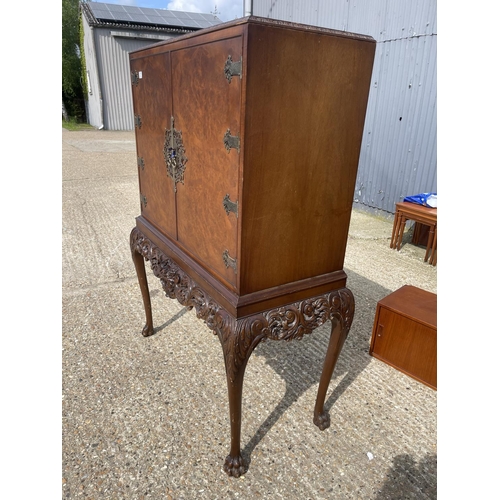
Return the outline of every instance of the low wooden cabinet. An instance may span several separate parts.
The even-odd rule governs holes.
[[[224,467],[228,474],[237,476],[246,471],[240,452],[241,390],[245,366],[250,354],[260,341],[300,338],[329,319],[333,322],[332,334],[313,419],[321,429],[330,424],[323,404],[330,377],[353,318],[354,303],[343,266],[375,47],[372,37],[254,17],[248,17],[164,42],[130,53],[130,63],[136,137],[141,213],[131,234],[131,247],[146,310],[145,337],[154,332],[144,261],[149,260],[167,295],[192,308],[220,338],[225,359],[229,396],[231,431],[231,450]]]
[[[437,386],[437,295],[413,286],[406,285],[379,301],[377,307],[370,348],[370,354],[417,380],[436,390]]]

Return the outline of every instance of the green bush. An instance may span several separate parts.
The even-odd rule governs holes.
[[[74,118],[78,122],[85,122],[86,118],[84,94],[82,83],[82,64],[80,46],[80,23],[79,0],[62,0],[62,99],[69,117]]]

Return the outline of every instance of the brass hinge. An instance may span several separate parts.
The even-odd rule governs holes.
[[[134,114],[134,119],[135,127],[140,129],[142,125],[142,123],[141,118],[139,114],[135,115]]]
[[[140,167],[143,171],[145,165],[143,157],[139,157],[138,155],[137,159],[137,163],[138,167]]]
[[[236,217],[238,217],[238,201],[234,202],[233,203],[230,199],[229,194],[226,194],[226,195],[223,200],[223,206],[225,211],[226,211],[227,216],[231,212],[235,213]]]
[[[233,76],[238,76],[242,79],[242,57],[239,61],[233,62],[230,54],[226,61],[224,68],[224,75],[230,84]]]
[[[147,199],[145,195],[141,194],[140,196],[140,200],[142,209],[144,209],[146,207],[147,203]]]
[[[225,250],[222,255],[222,259],[227,269],[229,267],[233,268],[233,269],[236,274],[237,270],[237,260],[230,257],[229,254],[228,250]]]
[[[231,148],[232,148],[236,149],[240,154],[240,137],[236,135],[237,136],[232,136],[230,133],[230,129],[228,128],[224,136],[223,141],[225,147],[228,152],[230,152]]]
[[[142,79],[142,71],[135,71],[131,72],[131,77],[132,85],[138,86],[137,85],[139,84],[139,80]]]

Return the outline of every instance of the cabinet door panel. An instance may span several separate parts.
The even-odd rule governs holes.
[[[376,356],[402,371],[419,380],[426,382],[435,388],[437,384],[437,335],[436,330],[381,307],[373,352]]]
[[[171,53],[172,69],[173,109],[176,129],[181,131],[187,160],[184,176],[184,184],[177,183],[177,217],[179,242],[211,272],[234,287],[236,283],[236,271],[231,267],[226,267],[223,258],[225,250],[232,259],[237,259],[237,218],[235,213],[226,213],[223,204],[224,197],[228,194],[231,201],[236,202],[238,198],[238,172],[240,156],[237,149],[225,150],[224,137],[229,128],[232,137],[240,134],[241,81],[239,76],[233,76],[230,83],[225,77],[224,66],[229,54],[234,62],[241,60],[242,38],[238,37],[179,50]]]
[[[141,202],[142,215],[154,224],[163,232],[175,239],[176,235],[175,200],[173,182],[168,176],[163,151],[166,128],[170,128],[170,123],[172,112],[170,69],[170,59],[169,52],[157,55],[131,60],[131,71],[143,75],[138,80],[137,85],[132,85],[134,102],[134,114],[140,116],[141,125],[135,127],[136,134],[137,154],[142,159],[144,167],[138,165],[141,199],[147,202]]]

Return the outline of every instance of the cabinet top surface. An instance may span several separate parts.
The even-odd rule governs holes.
[[[366,41],[375,43],[375,39],[368,35],[353,33],[327,28],[310,25],[254,16],[248,16],[220,24],[209,28],[205,28],[200,30],[154,44],[148,46],[134,51],[130,51],[130,55],[139,54],[152,47],[158,47],[178,42],[178,41],[195,37],[209,33],[213,33],[235,27],[251,24],[258,24],[263,26],[267,26],[271,28],[281,28],[327,35],[336,36]]]
[[[437,327],[437,295],[422,289],[409,285],[405,285],[399,289],[379,301],[379,305],[416,320],[427,324],[435,328]]]

